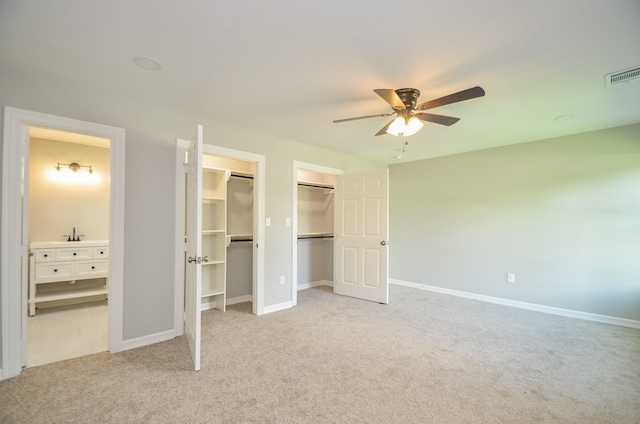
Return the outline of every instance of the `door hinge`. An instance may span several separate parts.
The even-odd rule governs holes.
[[[183,248],[184,246],[184,252],[187,252],[187,244],[185,241]]]
[[[186,319],[186,314],[187,313],[183,312],[183,321],[186,322],[187,317]]]

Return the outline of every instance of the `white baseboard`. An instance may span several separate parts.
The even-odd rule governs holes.
[[[232,298],[226,300],[226,304],[227,306],[246,302],[253,302],[253,296],[251,295],[243,295],[245,296],[240,296]]]
[[[298,291],[315,287],[322,286],[326,286],[333,287],[333,283],[332,281],[324,280],[318,280],[320,281],[316,281],[308,283],[299,284],[297,285],[297,289]]]
[[[293,306],[291,301],[287,301],[289,302],[284,302],[279,304],[267,306],[264,307],[263,313],[266,314],[283,310],[291,308]]]
[[[245,296],[240,296],[228,299],[226,299],[226,306],[246,302],[253,302],[253,295],[243,295]],[[201,311],[212,309],[216,308],[216,301],[208,301],[201,304]]]
[[[477,294],[456,290],[443,288],[416,283],[393,279],[389,279],[390,283],[434,292],[466,298],[513,307],[568,317],[585,320],[633,328],[640,329],[640,321],[633,320],[572,310],[506,299]]]
[[[123,350],[129,350],[173,339],[177,336],[175,330],[168,330],[166,331],[157,333],[133,339],[123,341]]]

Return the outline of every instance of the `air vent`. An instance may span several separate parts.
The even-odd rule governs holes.
[[[638,79],[640,78],[640,66],[635,68],[629,69],[622,71],[616,72],[605,76],[605,83],[606,87],[609,87],[623,83]]]

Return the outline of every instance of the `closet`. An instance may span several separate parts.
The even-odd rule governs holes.
[[[334,203],[335,176],[323,174],[298,169],[297,180],[297,290],[320,285],[333,285],[333,247]]]
[[[255,165],[252,163],[209,155],[203,155],[202,214],[202,310],[214,308],[225,311],[227,305],[243,302],[252,301],[253,283],[253,177]]]

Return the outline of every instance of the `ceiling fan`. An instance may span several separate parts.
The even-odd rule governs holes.
[[[338,123],[376,117],[386,117],[394,115],[398,116],[388,123],[374,135],[378,136],[388,133],[396,136],[401,134],[407,137],[416,133],[423,127],[422,121],[430,122],[448,126],[452,125],[460,120],[460,118],[421,112],[422,111],[483,96],[485,92],[481,87],[477,86],[422,103],[416,104],[421,91],[413,88],[389,89],[374,89],[376,93],[391,105],[394,112],[335,120],[334,123]]]

